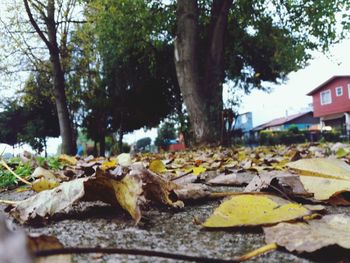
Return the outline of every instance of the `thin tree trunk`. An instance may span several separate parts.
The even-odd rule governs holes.
[[[99,144],[99,155],[104,157],[105,155],[106,146],[105,141],[105,137],[104,135],[100,137]]]
[[[29,5],[27,0],[23,0],[27,14],[32,25],[40,37],[47,47],[49,51],[53,77],[54,93],[60,129],[60,134],[62,138],[62,145],[61,149],[62,153],[73,155],[75,154],[74,139],[72,127],[67,104],[67,100],[65,92],[65,87],[64,72],[62,69],[60,58],[60,52],[57,41],[57,32],[55,18],[55,0],[48,0],[46,8],[47,13],[44,19],[47,29],[47,38],[38,25],[33,16]]]
[[[119,153],[122,153],[123,151],[123,135],[124,135],[123,131],[120,130],[119,133],[118,143],[118,147]]]

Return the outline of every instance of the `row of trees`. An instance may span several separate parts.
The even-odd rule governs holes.
[[[28,70],[32,72],[29,78],[42,78],[48,81],[36,86],[39,92],[34,96],[37,101],[47,100],[46,92],[54,102],[62,141],[62,153],[75,154],[75,135],[78,127],[83,127],[90,138],[99,143],[100,155],[104,153],[106,135],[118,133],[120,150],[124,133],[146,126],[155,126],[168,115],[176,115],[180,120],[184,120],[183,101],[186,108],[194,136],[198,143],[219,142],[220,136],[221,112],[223,108],[222,95],[223,83],[231,81],[233,90],[240,88],[248,92],[253,88],[264,89],[268,82],[281,83],[289,73],[304,67],[310,58],[310,51],[317,49],[327,50],[331,44],[343,38],[349,26],[349,0],[306,0],[300,1],[260,0],[256,1],[244,0],[182,0],[174,1],[148,0],[93,0],[87,1],[65,0],[18,0],[13,3],[6,16],[0,20],[4,37],[1,52],[1,69],[3,74],[9,75],[18,71]],[[22,108],[31,96],[25,88],[17,107]]]

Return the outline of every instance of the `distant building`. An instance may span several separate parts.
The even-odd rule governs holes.
[[[234,124],[233,129],[234,130],[238,130],[242,131],[243,134],[247,134],[251,131],[253,127],[252,112],[248,112],[240,114],[236,117]]]
[[[309,112],[300,113],[288,116],[275,119],[272,120],[266,123],[265,123],[253,128],[252,131],[256,133],[262,131],[260,130],[281,131],[287,130],[292,126],[296,127],[295,126],[299,128],[299,130],[307,130],[315,127],[315,125],[319,124],[320,120],[319,118],[313,116],[313,112],[311,111],[307,111]]]
[[[337,76],[334,76],[312,90],[306,95],[312,96],[313,100],[314,117],[320,117],[320,122],[321,128],[325,128],[327,126],[337,129],[349,135],[350,131],[350,75],[341,75]]]

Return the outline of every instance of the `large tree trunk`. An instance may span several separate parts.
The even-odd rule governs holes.
[[[175,62],[178,80],[184,101],[188,111],[190,120],[196,139],[197,143],[211,143],[220,141],[221,120],[221,113],[223,108],[222,95],[222,87],[224,79],[224,71],[223,71],[225,35],[227,28],[227,19],[229,10],[232,4],[232,0],[217,0],[213,2],[211,13],[211,20],[209,28],[209,35],[204,62],[205,66],[200,66],[199,63],[203,63],[203,58],[198,57],[199,44],[198,27],[198,6],[196,0],[177,0],[177,35],[175,41]]]
[[[59,123],[60,130],[60,134],[62,139],[62,153],[67,154],[74,155],[76,152],[73,133],[73,129],[68,110],[66,94],[65,93],[65,87],[64,72],[62,69],[60,58],[60,51],[58,46],[57,37],[57,32],[55,18],[55,0],[48,0],[47,3],[46,10],[47,14],[44,20],[47,28],[47,38],[38,25],[33,16],[28,3],[28,0],[23,0],[27,14],[31,23],[47,47],[49,51],[52,70],[53,76],[54,93]]]

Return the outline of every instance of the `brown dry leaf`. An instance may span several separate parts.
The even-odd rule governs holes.
[[[192,183],[185,185],[182,187],[184,188],[176,189],[174,191],[178,199],[183,201],[188,200],[196,200],[205,198],[209,196],[210,196],[210,192],[207,186],[203,184],[190,184]]]
[[[230,227],[253,226],[272,224],[280,222],[294,220],[311,214],[311,211],[299,204],[290,202],[277,196],[269,195],[261,195],[244,194],[233,196],[222,203],[206,221],[202,225],[205,227],[213,228]]]
[[[290,251],[305,252],[313,252],[322,248],[333,245],[337,245],[350,250],[350,217],[342,214],[336,214],[334,215],[327,215],[318,220],[312,220],[305,223],[281,223],[275,226],[268,227],[264,227],[265,239],[267,244],[274,242]]]
[[[246,192],[253,192],[265,190],[271,187],[275,190],[277,189],[284,192],[287,194],[291,194],[299,196],[310,196],[310,194],[304,187],[304,186],[300,180],[300,177],[297,175],[289,173],[277,171],[271,172],[261,172],[258,176],[257,174],[244,190]]]
[[[85,178],[81,178],[68,182],[64,182],[59,186],[53,189],[40,192],[33,196],[29,197],[29,198],[19,202],[10,210],[10,214],[15,218],[21,223],[25,223],[38,217],[44,218],[60,212],[65,212],[69,211],[73,203],[81,199],[84,195],[84,183],[89,179]]]
[[[36,168],[32,174],[31,177],[35,179],[42,178],[44,178],[48,180],[57,180],[56,176],[50,171],[39,166],[39,167]]]
[[[208,181],[207,183],[211,185],[238,185],[249,184],[250,181],[254,178],[255,174],[251,173],[233,173],[229,174],[221,174],[218,176]]]
[[[141,212],[140,207],[145,201],[142,195],[143,194],[142,183],[141,179],[138,175],[134,175],[128,174],[119,180],[115,179],[108,174],[106,174],[102,169],[97,169],[96,178],[86,182],[85,185],[86,194],[84,198],[86,200],[95,201],[99,200],[108,203],[112,205],[120,205],[123,209],[127,211],[135,221],[137,224],[141,218]]]
[[[32,234],[27,237],[27,241],[29,252],[34,253],[38,251],[41,251],[53,249],[58,249],[63,248],[62,244],[57,238],[53,236],[41,235],[34,235]],[[70,263],[72,260],[72,256],[68,254],[69,255],[57,255],[45,257],[36,258],[34,261],[36,263]]]
[[[184,207],[183,201],[178,200],[172,200],[171,196],[174,192],[175,189],[180,189],[182,187],[172,182],[167,180],[145,168],[142,164],[138,163],[134,163],[131,167],[130,175],[139,175],[142,179],[144,195],[147,200],[155,201],[160,203],[178,208]]]

